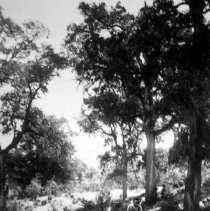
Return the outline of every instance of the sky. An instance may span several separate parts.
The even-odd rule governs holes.
[[[98,167],[99,163],[96,157],[107,150],[104,146],[103,139],[99,136],[90,136],[79,131],[76,123],[79,118],[82,104],[82,87],[76,82],[74,73],[69,69],[61,72],[61,76],[51,81],[48,87],[48,93],[41,97],[42,98],[35,103],[48,115],[54,115],[59,118],[64,116],[69,122],[70,128],[78,132],[78,136],[72,138],[72,141],[75,146],[76,152],[76,156],[91,167]],[[37,20],[41,22],[50,29],[51,33],[50,34],[49,41],[55,49],[59,50],[62,43],[66,35],[66,29],[69,24],[74,23],[80,23],[82,20],[82,16],[77,8],[81,0],[0,0],[0,5],[4,10],[4,15],[9,17],[15,22],[20,24],[32,20]],[[144,2],[143,0],[121,0],[122,5],[126,8],[129,13],[137,14],[138,10],[143,6]],[[119,0],[103,0],[108,6],[115,5]],[[172,136],[169,133],[165,138],[170,141],[169,145],[171,145]],[[9,137],[4,137],[4,142],[0,145],[4,145],[9,142]],[[86,0],[85,2],[92,2],[99,3],[99,0]],[[162,146],[166,146],[165,142]]]

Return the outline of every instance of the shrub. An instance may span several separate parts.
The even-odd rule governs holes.
[[[170,166],[165,174],[162,174],[160,177],[160,185],[161,185],[165,186],[167,194],[167,195],[172,193],[174,189],[183,187],[184,185],[185,176],[185,172],[179,168],[171,166]]]
[[[8,201],[7,206],[7,211],[33,211],[34,209],[34,203],[30,201],[26,200],[15,200],[13,201]]]
[[[8,194],[8,199],[12,200],[17,199],[24,198],[25,196],[25,195],[22,190],[20,186],[15,185],[11,185],[13,186],[10,186],[9,195]]]
[[[90,211],[94,209],[96,205],[91,201],[82,199],[81,201],[84,207],[84,210],[86,211]]]
[[[25,192],[27,197],[28,197],[35,201],[37,197],[38,196],[40,195],[42,187],[41,188],[41,184],[40,181],[36,178],[35,178],[31,181],[30,185],[27,186]]]
[[[62,211],[72,211],[68,208],[66,207],[62,209],[64,210]]]
[[[178,205],[177,201],[176,201],[172,198],[170,198],[166,200],[161,202],[161,211],[170,211],[168,210],[173,211],[177,211],[178,207]]]
[[[132,172],[128,173],[128,185],[129,189],[137,189],[145,187],[146,183],[145,182],[145,169],[140,169],[138,173],[136,174],[135,174]]]
[[[16,211],[21,209],[21,207],[20,202],[16,201],[9,201],[7,206],[7,210],[10,211]]]
[[[111,206],[113,210],[117,210],[121,208],[122,208],[123,204],[123,201],[121,200],[116,200],[111,202]]]
[[[104,190],[103,188],[102,190],[98,192],[96,199],[96,202],[99,207],[102,208],[108,207],[110,205],[111,199],[110,193],[104,186]]]
[[[47,194],[47,195],[52,196],[50,195],[58,196],[61,192],[61,187],[53,180],[49,180],[44,188]]]

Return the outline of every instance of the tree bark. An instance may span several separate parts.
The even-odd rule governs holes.
[[[128,161],[127,156],[127,150],[124,138],[123,136],[123,159],[122,157],[123,163],[123,167],[122,165],[123,169],[122,168],[123,172],[122,178],[123,190],[123,210],[126,211],[127,209],[127,204],[126,200],[127,196],[127,165]]]
[[[122,178],[123,182],[122,181],[123,184],[123,199],[124,201],[127,197],[127,163],[126,159],[127,161],[126,157],[123,165],[123,180]]]
[[[147,144],[146,159],[146,202],[147,204],[151,204],[155,202],[157,198],[157,195],[156,190],[157,192],[156,182],[155,163],[155,137],[153,132],[152,132],[151,128],[147,128],[145,131],[147,140]]]
[[[192,111],[192,117],[190,121],[190,138],[189,151],[188,174],[185,187],[184,206],[184,211],[195,211],[199,210],[200,193],[201,185],[201,172],[202,154],[203,136],[205,129],[206,117],[207,117],[202,107],[208,99],[204,98],[204,94],[202,90],[198,93],[192,94],[193,101],[196,102],[196,99],[201,99],[190,108]],[[198,0],[190,0],[185,2],[187,2],[189,6],[189,11],[192,18],[194,31],[193,32],[192,55],[194,55],[191,60],[193,67],[193,74],[194,80],[192,88],[198,88],[198,80],[205,80],[205,78],[201,75],[205,75],[206,61],[206,56],[208,49],[208,39],[206,35],[206,31],[204,23],[204,17],[203,13],[205,6],[204,0],[196,1]]]
[[[203,137],[202,136],[202,132],[204,129],[204,121],[201,117],[196,114],[194,114],[194,116],[191,121],[191,133],[189,149],[188,162],[188,170],[187,177],[185,185],[184,207],[184,211],[197,211],[199,210],[199,206],[201,191],[201,175],[202,155],[202,141]]]
[[[194,184],[193,185],[194,179],[194,174],[193,167],[191,159],[188,159],[188,168],[187,177],[185,182],[185,186],[184,201],[184,210],[187,211],[193,211],[194,209],[193,200]]]
[[[195,164],[195,189],[193,198],[195,203],[194,208],[195,206],[195,210],[199,210],[199,205],[201,194],[201,170],[202,160],[200,159],[199,158]]]
[[[207,121],[209,128],[210,126],[210,68],[208,69],[208,73],[207,88],[207,118],[208,116]],[[209,59],[210,57],[210,49],[209,51]],[[209,67],[210,65],[210,58],[209,60]]]
[[[199,206],[201,190],[201,160],[197,160],[191,161],[193,160],[189,159],[188,164],[188,169],[187,178],[185,184],[184,206],[184,210],[187,211],[197,211],[199,210]]]
[[[185,189],[184,204],[184,210],[187,211],[195,211],[199,210],[199,206],[201,190],[201,161],[193,161],[195,162],[189,161],[188,166],[188,173],[185,185]]]
[[[6,209],[6,200],[4,192],[5,182],[4,166],[4,162],[3,155],[1,147],[0,148],[0,210],[3,211]]]

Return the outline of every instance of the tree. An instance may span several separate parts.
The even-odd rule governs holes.
[[[10,152],[6,161],[6,171],[9,176],[10,180],[14,179],[13,180],[24,189],[31,181],[36,175],[41,182],[41,185],[46,185],[47,181],[53,179],[59,183],[63,183],[69,180],[74,178],[73,166],[74,164],[72,156],[74,152],[74,148],[69,139],[71,134],[68,134],[68,131],[65,131],[66,120],[62,119],[57,119],[53,116],[45,117],[45,115],[37,110],[36,113],[37,113],[32,123],[35,131],[27,133],[19,145],[14,150]]]
[[[187,154],[188,160],[188,173],[185,186],[184,210],[199,210],[201,179],[201,163],[205,153],[202,147],[206,145],[206,138],[209,130],[206,124],[207,114],[207,83],[207,79],[209,64],[208,62],[209,58],[209,42],[207,37],[209,37],[209,30],[204,18],[204,14],[209,11],[209,1],[197,1],[191,0],[189,1],[185,1],[175,6],[178,8],[183,5],[185,5],[189,8],[188,12],[182,13],[182,15],[185,19],[182,25],[179,24],[177,28],[178,32],[185,35],[182,43],[178,43],[171,48],[168,55],[173,62],[166,60],[173,73],[173,77],[168,77],[171,79],[169,83],[173,84],[173,89],[170,85],[173,98],[172,96],[173,101],[177,95],[176,104],[180,110],[182,115],[182,123],[184,123],[188,129],[189,136],[186,143],[189,154]]]
[[[59,56],[53,53],[53,50],[48,46],[42,50],[42,55],[36,55],[35,61],[31,60],[28,60],[27,63],[19,63],[19,69],[16,70],[16,74],[14,80],[10,84],[10,90],[1,97],[2,103],[1,115],[2,133],[4,134],[13,133],[13,140],[2,152],[6,154],[13,148],[17,145],[23,136],[26,131],[30,131],[30,121],[34,114],[30,112],[33,108],[33,101],[39,97],[40,92],[44,93],[47,92],[47,86],[49,82],[53,77],[57,75],[56,70],[59,65],[55,63]]]
[[[191,130],[190,147],[193,153],[189,156],[188,167],[188,174],[186,183],[185,187],[185,194],[184,207],[186,210],[190,210],[194,211],[199,209],[199,204],[201,192],[200,190],[201,186],[201,163],[203,158],[202,153],[202,148],[203,142],[205,137],[203,132],[205,131],[206,119],[206,111],[204,110],[206,103],[206,98],[205,93],[202,89],[206,87],[205,85],[203,86],[202,80],[206,79],[207,63],[208,58],[207,55],[210,46],[209,46],[207,41],[210,33],[206,31],[206,27],[204,23],[204,17],[203,13],[206,8],[210,6],[209,1],[203,1],[197,2],[193,0],[186,2],[189,6],[190,10],[190,14],[192,18],[193,22],[193,28],[194,30],[192,47],[193,45],[193,57],[189,60],[193,62],[193,74],[194,78],[193,83],[193,87],[198,89],[197,93],[193,92],[193,100],[197,100],[196,99],[199,94],[203,99],[199,102],[195,101],[193,108],[190,130]],[[196,82],[199,78],[201,83]],[[196,63],[194,60],[196,56]]]
[[[140,10],[139,15],[135,17],[127,13],[125,9],[119,3],[109,11],[106,9],[106,5],[102,3],[98,5],[94,4],[91,6],[82,2],[79,7],[85,18],[83,24],[70,26],[66,40],[66,45],[71,54],[70,64],[71,63],[78,75],[78,80],[86,83],[87,90],[92,86],[101,92],[108,87],[114,87],[119,92],[123,92],[135,99],[139,107],[137,115],[139,119],[143,122],[143,129],[146,135],[148,145],[147,156],[146,197],[148,202],[151,203],[156,200],[156,178],[154,157],[155,153],[155,140],[161,133],[171,128],[176,121],[175,115],[174,106],[170,106],[170,98],[166,92],[162,93],[165,88],[163,73],[166,69],[162,66],[163,56],[174,39],[178,39],[171,31],[172,24],[177,24],[176,18],[179,13],[173,5],[171,1],[156,1],[152,7],[146,6]]]
[[[41,93],[47,93],[47,86],[49,82],[53,77],[58,75],[58,69],[64,67],[65,59],[54,52],[50,46],[41,46],[37,44],[36,40],[46,33],[45,27],[39,23],[33,22],[25,23],[22,27],[15,24],[9,19],[3,17],[2,13],[0,13],[2,22],[1,29],[1,41],[0,39],[2,53],[1,56],[1,64],[0,68],[2,76],[1,85],[7,85],[6,93],[1,98],[2,103],[0,121],[3,134],[11,134],[13,137],[11,143],[4,149],[0,152],[2,164],[0,163],[2,171],[0,177],[1,178],[0,185],[0,209],[4,210],[5,205],[3,196],[5,179],[4,165],[4,161],[7,157],[9,152],[17,146],[23,138],[26,133],[32,130],[31,125],[32,113],[34,100],[38,98]]]
[[[4,16],[1,7],[0,10],[0,49],[1,53],[0,58],[0,71],[1,77],[0,82],[0,86],[4,85],[13,79],[14,79],[16,70],[18,67],[18,62],[22,61],[32,54],[32,52],[36,52],[38,48],[36,41],[41,37],[48,36],[48,29],[38,22],[29,22],[25,23],[21,26],[12,21],[11,19]]]
[[[140,154],[140,149],[139,145],[141,140],[141,122],[137,122],[136,118],[132,115],[135,115],[138,109],[138,105],[136,105],[136,102],[131,99],[126,99],[126,96],[120,96],[112,90],[108,91],[103,90],[105,92],[98,95],[91,96],[85,100],[85,104],[88,108],[83,111],[83,116],[81,120],[80,119],[80,124],[85,132],[93,133],[98,132],[105,136],[105,144],[111,146],[111,151],[104,154],[101,158],[101,166],[106,169],[108,165],[113,165],[114,172],[111,174],[117,177],[122,177],[123,195],[124,201],[127,197],[127,179],[128,167],[136,156]]]

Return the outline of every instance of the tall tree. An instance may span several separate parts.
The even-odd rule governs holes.
[[[188,128],[189,135],[185,142],[187,144],[188,154],[188,173],[185,186],[184,210],[194,211],[199,209],[201,181],[201,163],[204,156],[203,146],[205,146],[206,142],[207,131],[209,130],[206,124],[207,114],[207,100],[208,98],[206,94],[207,84],[207,71],[209,67],[208,61],[209,59],[209,48],[210,48],[208,39],[209,35],[209,30],[205,21],[204,14],[209,11],[209,1],[202,1],[186,0],[175,6],[178,8],[184,5],[189,9],[187,12],[183,12],[182,16],[185,20],[182,25],[179,24],[176,31],[185,35],[182,43],[172,46],[169,52],[170,57],[173,62],[167,61],[168,65],[170,66],[173,73],[170,82],[173,86],[173,88],[169,85],[171,88],[171,96],[177,96],[176,103],[179,107],[181,116],[183,116],[182,121]],[[172,97],[174,101],[176,97]],[[172,62],[174,66],[171,66]]]
[[[75,25],[70,28],[66,43],[75,58],[72,61],[80,80],[85,80],[92,84],[97,85],[102,89],[104,84],[109,84],[114,81],[118,82],[118,86],[131,95],[136,97],[142,110],[140,117],[144,123],[144,129],[148,139],[147,168],[147,199],[149,199],[155,189],[154,159],[155,139],[156,135],[173,125],[175,121],[172,117],[176,114],[189,128],[190,133],[189,146],[192,153],[189,155],[188,176],[186,181],[185,204],[185,210],[197,210],[199,205],[201,176],[202,147],[204,139],[206,120],[207,116],[206,111],[207,98],[206,94],[207,80],[207,70],[209,66],[209,30],[204,18],[205,13],[209,12],[209,1],[203,0],[201,1],[189,0],[184,1],[175,6],[172,1],[166,1],[156,0],[152,7],[145,6],[140,12],[138,17],[136,18],[126,13],[125,9],[119,4],[109,12],[107,10],[104,4],[96,5],[81,4],[80,8],[85,17],[84,23],[78,26]],[[161,117],[166,120],[164,127],[160,128],[156,131],[157,124]],[[179,8],[184,5],[187,5],[190,10],[186,12],[182,12]],[[174,109],[178,109],[178,114]],[[178,97],[175,101],[175,96]]]
[[[108,12],[104,3],[90,5],[83,3],[80,4],[79,8],[85,17],[84,22],[79,25],[73,25],[69,27],[69,31],[66,40],[66,45],[71,54],[71,65],[73,65],[78,75],[78,80],[86,82],[87,87],[92,85],[102,90],[108,86],[117,87],[119,92],[125,92],[126,94],[135,98],[139,108],[137,116],[143,123],[143,128],[147,138],[147,159],[146,166],[147,170],[146,183],[146,197],[148,202],[153,202],[156,198],[156,182],[154,157],[155,153],[155,140],[158,135],[171,128],[176,121],[173,106],[169,107],[170,101],[166,91],[163,96],[162,90],[165,86],[164,80],[162,74],[164,70],[162,62],[163,56],[174,37],[173,31],[171,32],[172,25],[177,23],[175,18],[179,13],[173,5],[171,1],[164,1],[162,2],[156,1],[152,7],[145,6],[139,13],[137,17],[128,14],[125,9],[119,3]]]
[[[62,68],[64,65],[64,59],[53,51],[53,49],[49,46],[40,46],[36,40],[46,34],[46,29],[41,23],[31,22],[27,23],[22,26],[19,26],[14,23],[10,19],[6,18],[0,12],[0,21],[2,22],[1,29],[1,37],[0,41],[2,54],[1,52],[0,60],[1,64],[0,69],[2,77],[1,78],[1,85],[6,85],[5,93],[1,98],[1,112],[0,121],[3,134],[12,134],[12,141],[5,149],[1,150],[1,169],[3,169],[0,176],[1,180],[0,187],[0,209],[4,211],[5,207],[4,196],[3,197],[5,179],[4,162],[9,152],[18,145],[26,133],[31,130],[31,124],[30,122],[33,115],[32,112],[34,100],[38,98],[41,93],[47,93],[47,86],[49,82],[54,76],[58,75],[58,68]]]

